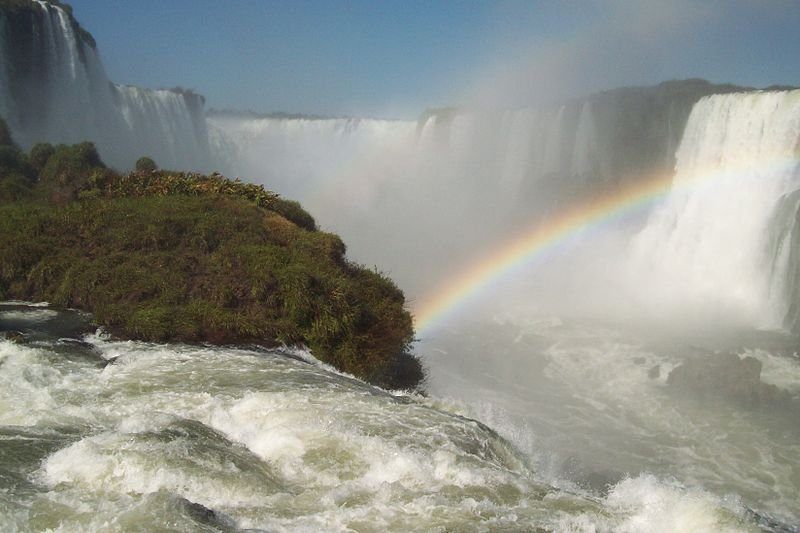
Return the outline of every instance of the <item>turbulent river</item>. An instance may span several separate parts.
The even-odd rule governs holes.
[[[800,516],[800,429],[782,420],[791,413],[739,410],[718,403],[705,408],[668,394],[662,378],[647,377],[653,365],[675,366],[675,355],[656,341],[640,345],[606,327],[550,319],[516,324],[495,322],[445,332],[424,344],[430,372],[429,397],[389,393],[333,371],[304,353],[115,341],[99,333],[85,334],[87,316],[9,301],[0,307],[0,329],[22,331],[25,343],[0,340],[0,519],[4,531],[239,531],[681,531],[791,531]],[[773,351],[755,347],[748,351],[764,363],[762,378],[798,391],[800,363],[782,353],[780,336],[766,338]],[[472,372],[488,352],[501,363]]]

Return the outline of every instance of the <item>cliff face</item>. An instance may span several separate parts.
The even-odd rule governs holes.
[[[26,149],[38,142],[73,143],[89,140],[94,141],[106,161],[119,168],[129,168],[139,156],[147,154],[169,168],[204,168],[208,166],[208,148],[202,97],[183,90],[148,90],[111,84],[107,78],[93,39],[76,21],[67,5],[36,0],[6,0],[0,3],[0,115],[6,119],[17,141]]]
[[[597,138],[597,164],[590,167],[590,174],[596,174],[601,182],[617,184],[656,173],[674,171],[676,161],[675,156],[694,104],[707,95],[746,91],[750,89],[727,84],[713,84],[700,78],[665,82],[652,87],[632,87],[615,89],[593,95],[575,103],[585,109],[588,105],[594,115],[595,124],[593,133]]]
[[[471,160],[470,168],[486,169],[486,180],[493,179],[499,187],[507,188],[507,195],[516,197],[523,210],[560,204],[608,190],[622,187],[627,183],[658,174],[671,173],[675,166],[675,154],[693,106],[704,96],[750,90],[742,87],[714,84],[698,79],[665,82],[653,87],[630,87],[615,89],[560,103],[503,112],[480,112],[450,108],[426,112],[420,119],[418,130],[424,142],[437,143],[442,150],[462,153]]]

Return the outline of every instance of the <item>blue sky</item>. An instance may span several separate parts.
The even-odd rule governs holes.
[[[345,115],[413,117],[426,108],[452,104],[472,104],[510,106],[630,84],[652,84],[662,80],[695,77],[747,85],[800,84],[800,3],[794,0],[608,1],[357,0],[327,1],[291,0],[71,0],[77,19],[95,36],[108,74],[113,81],[153,88],[181,85],[206,95],[207,107]]]

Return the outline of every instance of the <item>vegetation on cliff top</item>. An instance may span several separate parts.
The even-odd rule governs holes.
[[[413,338],[412,318],[405,308],[403,294],[387,277],[349,262],[345,257],[345,246],[337,236],[317,230],[313,218],[295,202],[286,201],[258,186],[219,177],[145,169],[122,176],[103,166],[91,142],[72,146],[37,145],[26,155],[9,143],[0,148],[0,293],[0,298],[43,301],[93,312],[95,322],[118,336],[153,341],[307,345],[316,357],[340,369],[387,388],[413,388],[424,378],[419,361],[408,351]]]

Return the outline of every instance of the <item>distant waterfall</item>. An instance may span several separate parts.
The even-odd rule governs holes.
[[[128,139],[130,146],[136,147],[138,154],[145,154],[151,157],[163,167],[178,169],[204,169],[209,167],[209,156],[208,135],[204,113],[204,97],[192,93],[173,90],[150,90],[113,84],[111,88],[115,107],[124,119],[122,128]],[[116,147],[109,146],[110,151]],[[119,154],[121,159],[125,154]]]
[[[653,284],[666,297],[692,300],[696,303],[711,302],[735,312],[744,313],[761,326],[779,326],[787,309],[787,294],[775,289],[784,283],[788,256],[798,254],[789,247],[791,239],[787,232],[793,225],[797,205],[796,195],[786,196],[800,186],[800,169],[797,158],[800,139],[800,91],[718,95],[706,97],[694,106],[678,150],[673,190],[665,204],[653,214],[647,226],[637,237],[634,250],[639,265],[653,273]],[[787,203],[794,205],[794,209],[784,207],[778,208]]]
[[[343,235],[353,259],[385,268],[413,295],[415,287],[440,280],[449,264],[466,264],[520,227],[572,203],[674,164],[674,153],[669,149],[678,143],[674,122],[681,130],[694,101],[675,101],[651,88],[629,101],[609,93],[556,105],[501,111],[445,110],[426,114],[418,121],[362,119],[325,119],[259,116],[242,113],[213,113],[208,116],[209,139],[214,159],[223,173],[262,183],[279,193],[298,200],[315,215],[323,227]],[[637,154],[633,159],[617,155],[619,149]]]
[[[322,188],[339,186],[333,182],[359,178],[353,174],[368,165],[373,183],[393,179],[375,173],[383,164],[389,175],[404,174],[395,187],[423,185],[430,188],[459,186],[458,196],[480,193],[480,202],[487,201],[486,193],[515,203],[530,211],[531,204],[550,205],[554,197],[561,201],[647,174],[655,167],[670,167],[674,162],[672,148],[677,142],[671,121],[664,118],[663,107],[645,99],[628,103],[601,95],[560,105],[499,112],[461,111],[433,112],[417,122],[368,119],[325,119],[258,116],[238,113],[212,113],[208,119],[212,157],[224,171],[264,183],[284,193],[297,195],[305,202],[308,190],[319,193]],[[639,122],[647,123],[647,131],[625,136],[630,116],[639,113]],[[621,157],[615,152],[622,146],[638,155],[633,159]],[[685,120],[693,102],[682,104]]]
[[[345,118],[337,119],[275,118],[234,114],[214,113],[208,119],[211,148],[214,159],[226,173],[261,182],[283,194],[295,196],[302,201],[312,200],[314,195],[324,195],[325,190],[346,190],[351,194],[367,194],[390,176],[371,173],[369,181],[359,182],[366,167],[379,164],[378,159],[390,161],[396,152],[414,143],[416,122]]]
[[[105,162],[122,169],[130,168],[139,156],[149,155],[166,168],[208,168],[208,151],[202,97],[189,93],[163,90],[155,91],[115,85],[109,83],[93,41],[63,7],[37,0],[30,7],[0,12],[0,115],[7,121],[16,141],[26,149],[38,142],[73,143],[89,140],[95,142]]]

